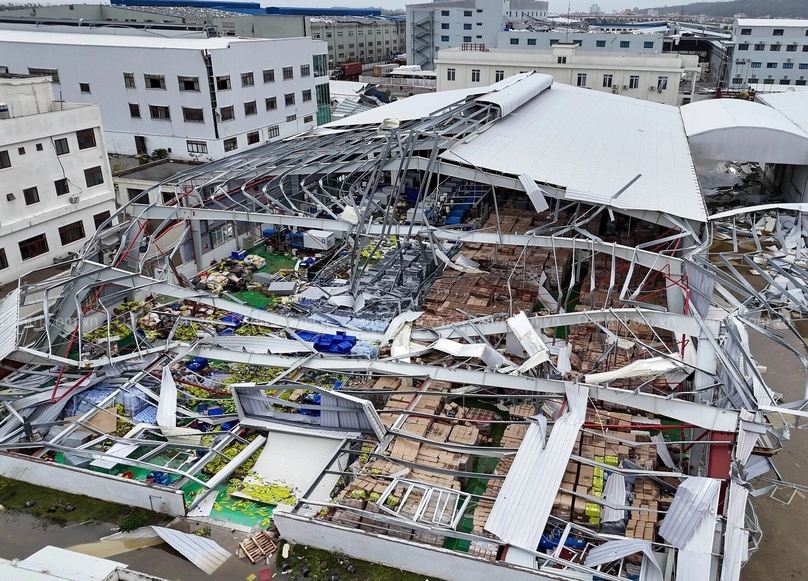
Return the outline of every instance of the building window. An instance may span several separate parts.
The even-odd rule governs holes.
[[[235,237],[235,230],[232,222],[228,222],[210,230],[211,247],[215,248],[224,244]]]
[[[159,106],[149,105],[150,116],[152,119],[165,120],[170,120],[170,111],[168,106]]]
[[[441,29],[444,30],[449,30],[450,28],[450,24],[448,23],[441,23]]]
[[[278,137],[280,133],[279,127],[278,125],[274,125],[267,128],[267,134],[268,138],[271,138]]]
[[[647,49],[652,49],[654,48],[654,44],[653,41],[645,41],[644,44],[644,48]]]
[[[800,63],[799,65],[799,69],[808,69],[808,63]]]
[[[124,80],[126,89],[127,88],[134,88],[136,87],[134,73],[123,73]]]
[[[450,11],[448,10],[442,10],[441,12],[441,16],[450,16]]]
[[[100,229],[103,223],[110,218],[110,211],[104,211],[104,212],[97,214],[93,216],[94,226],[96,230]],[[108,228],[111,224],[107,225]]]
[[[275,82],[275,74],[274,69],[269,69],[267,70],[263,70],[263,82],[266,84]]]
[[[300,68],[300,76],[302,77],[306,77],[310,76],[311,72],[310,71],[311,66],[307,64],[305,65],[301,65]],[[353,43],[349,48],[353,48]]]
[[[91,92],[89,83],[79,83],[80,88],[80,92],[84,94],[90,94]]]
[[[67,178],[63,178],[55,181],[54,183],[57,196],[61,196],[69,193],[69,184]]]
[[[793,44],[786,46],[786,51],[789,52],[796,52],[798,47],[798,45],[796,44]]]
[[[309,115],[304,117],[304,123],[309,123],[313,122],[313,115]]]
[[[129,107],[130,117],[133,118],[139,118],[141,117],[139,108],[139,104],[135,103],[129,103]]]
[[[292,122],[296,120],[296,114],[294,114],[286,117],[286,122]]]
[[[29,75],[34,76],[50,76],[53,83],[58,83],[60,82],[57,68],[56,69],[34,68],[28,67]]]
[[[777,44],[774,44],[770,45],[770,51],[772,51],[776,52],[780,51],[781,45]]]
[[[738,50],[741,51],[748,51],[750,45],[748,44],[750,43],[740,43],[738,46]]]
[[[203,109],[190,108],[182,107],[184,121],[189,122],[204,122]]]
[[[503,81],[504,77],[504,70],[496,70],[495,73],[495,82]]]
[[[36,150],[39,151],[43,151],[43,145],[41,143],[37,143],[36,146]]]
[[[165,80],[163,75],[158,75],[144,74],[145,85],[147,89],[159,89],[166,90]]]
[[[527,45],[531,46],[535,46],[537,43],[537,42],[535,38],[533,39],[527,39]]]
[[[441,42],[448,42],[450,41],[450,37],[448,36],[441,36]]]
[[[84,173],[87,187],[91,187],[105,183],[104,182],[101,166],[97,166],[92,168],[84,170]]]
[[[43,254],[48,252],[49,250],[45,234],[43,234],[24,240],[19,243],[19,247],[22,260],[26,260]]]
[[[763,84],[766,85],[773,85],[774,83],[774,79],[770,78],[768,78],[763,80]]]
[[[582,87],[586,87],[587,75],[583,73],[578,73],[577,76],[577,86]]]
[[[230,90],[231,88],[230,79],[230,75],[220,76],[216,77],[216,89],[219,91]]]
[[[765,50],[765,44],[759,43],[754,45],[754,50],[757,51],[761,51]]]
[[[287,93],[289,94],[285,94],[285,104],[287,107],[295,104],[295,94],[293,93]]]
[[[667,89],[668,79],[669,78],[665,76],[661,76],[659,77],[658,78],[657,87],[657,91],[663,91]]]
[[[783,69],[792,69],[794,68],[794,64],[793,63],[789,63],[787,62],[788,63],[783,63],[782,66]]]
[[[293,67],[289,66],[287,67],[283,67],[283,80],[290,80],[294,78],[293,71]]]
[[[596,43],[596,47],[601,48],[605,47],[606,45],[606,41],[604,40],[597,40]]]
[[[87,129],[85,130],[77,131],[76,135],[78,143],[78,149],[82,150],[94,147],[96,147],[96,143],[95,134],[93,129]]]
[[[304,102],[311,101],[312,99],[312,93],[310,89],[307,89],[302,91],[302,101]]]
[[[249,116],[257,114],[257,108],[256,101],[252,101],[244,103],[244,108],[245,116]]]
[[[241,74],[241,79],[242,87],[250,86],[254,86],[254,77],[253,72],[246,72]]]
[[[750,63],[750,67],[753,68],[760,68],[762,67],[762,63],[760,62],[754,61]]]
[[[277,108],[277,101],[275,97],[269,97],[271,98],[266,98],[265,102],[266,108],[267,111],[274,110]]]
[[[565,56],[558,56],[557,59],[557,64],[566,64],[567,60],[567,57]]]
[[[790,80],[788,79],[781,79],[779,82],[780,85],[790,85]]]
[[[472,24],[470,23],[466,23],[463,25],[463,29],[466,30],[472,30]],[[511,44],[519,44],[518,43],[518,40],[519,39],[511,39]],[[515,40],[517,41],[516,43],[515,43],[512,41]]]
[[[753,76],[749,78],[749,83],[754,85],[755,83],[756,85],[759,81],[758,80],[755,76]]]
[[[187,91],[196,92],[200,91],[199,81],[197,77],[178,76],[178,83],[180,91]]]
[[[766,68],[769,69],[776,69],[778,63],[774,62],[767,62]]]
[[[55,150],[57,155],[63,155],[69,153],[69,147],[67,138],[60,138],[54,140],[54,144]],[[2,153],[0,153],[0,168],[4,167],[2,166]]]
[[[0,248],[0,270],[5,269],[9,266],[5,250],[3,247],[1,250]]]
[[[471,78],[472,82],[480,82],[480,70],[478,69],[472,69],[471,74]]]
[[[740,35],[751,35],[752,33],[752,29],[750,28],[744,28],[740,30]]]
[[[2,150],[4,151],[0,151],[0,169],[4,169],[10,167],[11,167],[10,158],[7,150]]]
[[[472,15],[472,11],[470,10],[464,10],[464,12],[463,16],[466,17],[471,17]]]
[[[82,220],[76,222],[63,226],[58,229],[61,243],[64,246],[85,238],[85,232]]]
[[[806,86],[806,80],[804,79],[800,79],[795,81],[795,85],[802,86]]]
[[[40,202],[40,200],[37,187],[31,187],[23,190],[24,198],[26,205],[32,205]]]
[[[603,77],[602,87],[607,88],[611,88],[613,83],[613,75],[611,74],[604,74]]]
[[[132,188],[127,188],[127,196],[129,202],[133,202],[137,200],[145,190]]]
[[[804,45],[803,44],[802,51],[803,52],[808,52],[808,44]]]
[[[743,78],[741,77],[734,77],[732,80],[732,84],[734,85],[738,85],[743,83]]]
[[[510,44],[513,45],[518,45],[519,43],[519,39],[517,38],[511,38],[510,40]]]
[[[640,77],[637,75],[631,75],[629,81],[629,88],[632,89],[637,89],[639,86],[639,81]]]
[[[620,48],[629,48],[630,46],[630,41],[620,41]]]
[[[202,154],[206,154],[208,153],[206,141],[195,141],[187,140],[187,150],[189,153]]]
[[[235,119],[234,110],[234,106],[230,106],[226,107],[221,107],[221,121],[227,121]]]
[[[238,146],[237,142],[237,138],[233,137],[234,138],[225,139],[223,143],[225,152],[236,150]]]
[[[258,131],[254,131],[247,134],[247,144],[250,145],[258,143],[260,140],[260,135]]]
[[[784,29],[774,29],[773,32],[773,36],[783,36],[784,34]]]

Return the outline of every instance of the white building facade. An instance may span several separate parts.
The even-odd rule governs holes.
[[[325,16],[310,18],[311,38],[318,40],[325,40],[328,44],[329,65],[345,62],[357,61],[365,63],[389,62],[390,58],[405,52],[405,21],[381,17]]]
[[[532,51],[501,49],[492,49],[484,51],[453,49],[442,51],[436,62],[438,79],[438,91],[486,86],[515,74],[532,71],[552,75],[556,82],[607,92],[670,105],[677,105],[694,92],[699,69],[697,56],[673,54],[600,54],[578,51],[577,45],[557,44],[549,51]],[[680,82],[686,73],[690,79],[685,95],[680,94]]]
[[[104,124],[104,140],[110,153],[127,155],[148,154],[157,149],[166,149],[173,158],[207,161],[305,131],[330,120],[326,43],[308,38],[261,39],[211,38],[163,38],[70,32],[61,33],[20,30],[0,30],[0,66],[9,72],[52,76],[55,94],[62,100],[99,104]]]
[[[808,20],[772,19],[735,19],[732,29],[732,39],[734,49],[729,58],[731,65],[728,69],[728,83],[731,88],[745,88],[754,84],[804,86],[808,80]]]
[[[111,173],[102,135],[101,115],[98,106],[54,101],[51,83],[48,78],[0,75],[0,182],[3,186],[3,210],[0,214],[0,285],[14,283],[25,273],[64,261],[101,227],[111,225],[108,220],[116,208]],[[8,118],[1,112],[8,108]]]
[[[557,30],[547,31],[533,31],[525,29],[501,31],[498,35],[497,48],[532,50],[548,50],[558,44],[578,44],[579,50],[596,53],[638,54],[643,53],[661,53],[663,49],[664,36],[659,34],[614,33],[594,32],[581,32]]]

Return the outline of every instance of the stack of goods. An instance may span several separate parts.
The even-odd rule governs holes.
[[[491,422],[499,418],[497,414],[490,410],[481,408],[470,407],[465,409],[464,418],[467,422],[467,426],[471,422],[479,431],[481,435],[486,436],[491,433]]]
[[[485,499],[481,499],[474,511],[473,516],[473,533],[482,536],[491,536],[483,529],[486,523],[493,507],[494,501]]]
[[[453,427],[447,441],[451,443],[471,446],[475,446],[478,444],[480,437],[480,432],[475,426],[462,425],[458,424]]]
[[[498,556],[499,546],[497,543],[482,541],[471,541],[468,553],[473,556],[483,558],[492,561],[496,561]]]
[[[445,442],[451,432],[452,426],[449,424],[435,421],[431,426],[424,437],[430,440],[441,443]]]
[[[500,441],[500,446],[506,448],[518,448],[525,436],[529,425],[523,424],[511,424],[506,428]]]
[[[630,519],[627,526],[626,536],[649,541],[655,540],[659,506],[659,493],[658,486],[653,482],[643,479],[638,479],[635,484],[632,507],[646,510],[632,510]]]
[[[524,419],[529,418],[535,415],[536,411],[534,405],[529,403],[522,403],[513,405],[508,408],[509,414],[511,419]]]

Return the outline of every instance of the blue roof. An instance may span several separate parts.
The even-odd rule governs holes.
[[[292,7],[266,7],[266,14],[283,15],[314,16],[381,16],[381,9],[375,9],[327,8]]]

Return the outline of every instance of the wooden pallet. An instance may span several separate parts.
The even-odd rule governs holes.
[[[265,530],[246,538],[239,546],[250,561],[254,564],[263,559],[277,550],[277,546]]]

